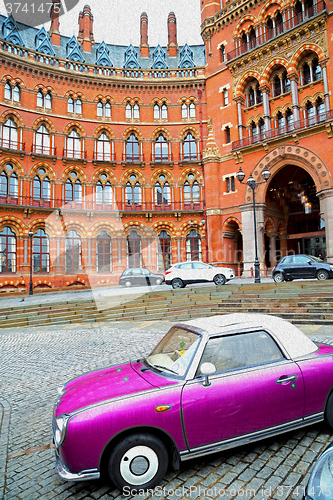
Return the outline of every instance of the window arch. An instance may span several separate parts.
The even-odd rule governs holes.
[[[158,236],[157,241],[157,269],[160,270],[165,271],[171,267],[172,263],[171,239],[164,229]]]
[[[105,208],[111,208],[113,196],[112,195],[112,186],[109,180],[107,180],[107,175],[105,174],[101,174],[101,179],[97,182],[96,187],[96,209],[101,208],[106,205],[109,206]]]
[[[134,203],[134,207],[138,209],[140,208],[141,210],[142,193],[141,186],[135,174],[132,174],[126,184],[125,191],[125,196],[126,200],[127,208],[132,209]]]
[[[194,119],[196,116],[196,110],[195,103],[193,102],[188,103],[184,102],[181,107],[181,113],[182,119]]]
[[[192,229],[188,235],[186,239],[186,257],[187,261],[197,261],[197,260],[201,261],[202,259],[201,240],[200,236],[197,232],[196,230]]]
[[[194,160],[198,160],[197,143],[194,137],[191,132],[188,132],[185,137],[184,139],[183,146],[183,160],[186,161]]]
[[[76,273],[80,271],[82,267],[81,246],[81,239],[79,235],[73,229],[66,235],[65,246],[65,265],[67,274]]]
[[[112,272],[112,250],[111,237],[105,232],[107,231],[103,231],[97,236],[96,247],[96,257],[97,257],[96,261],[97,273],[108,272]]]
[[[111,118],[111,105],[109,101],[106,101],[105,105],[102,100],[99,100],[97,104],[97,117],[102,118],[102,117],[107,118]]]
[[[154,120],[167,120],[168,116],[168,108],[166,103],[164,103],[160,105],[157,102],[154,106]]]
[[[82,202],[82,185],[79,179],[78,180],[77,174],[74,170],[70,173],[70,177],[66,180],[65,187],[65,201],[66,203],[71,202],[73,202],[81,204]]]
[[[169,157],[169,145],[166,139],[162,133],[161,132],[155,141],[154,146],[154,161],[161,162],[168,161]]]
[[[65,152],[65,156],[67,157],[74,158],[82,158],[82,140],[76,128],[72,128],[72,129],[68,135],[67,140],[67,147]]]
[[[73,114],[74,116],[78,115],[81,116],[82,114],[82,100],[79,98],[77,98],[69,97],[67,106],[68,108],[68,112],[69,114]]]
[[[12,102],[19,103],[20,101],[21,95],[21,91],[20,86],[16,83],[13,87],[9,81],[8,80],[5,84],[4,94],[4,98],[11,101]]]
[[[18,177],[14,170],[12,164],[8,163],[5,168],[0,175],[0,197],[2,198],[2,202],[5,203],[18,204]]]
[[[161,206],[166,209],[170,209],[171,208],[170,203],[171,205],[171,191],[170,186],[164,174],[160,174],[158,179],[154,186],[155,196],[155,204],[156,208]]]
[[[99,161],[111,161],[112,155],[112,143],[107,135],[105,131],[102,131],[98,137],[95,142],[95,159]]]
[[[127,250],[128,264],[128,268],[134,268],[142,266],[142,245],[141,238],[136,231],[132,231],[127,238]]]
[[[44,168],[40,168],[37,175],[34,177],[33,184],[33,199],[34,205],[50,206],[51,192],[51,185],[50,180],[45,169]]]
[[[19,149],[20,145],[18,141],[18,128],[15,122],[12,118],[8,118],[5,122],[2,127],[2,146],[6,148],[13,149]]]
[[[49,273],[50,251],[49,238],[43,229],[39,229],[33,237],[33,273]]]
[[[132,132],[126,141],[126,161],[132,162],[136,162],[140,161],[140,148],[139,141],[137,137],[134,132]]]
[[[185,183],[184,181],[183,192],[184,208],[185,210],[192,209],[196,209],[200,207],[200,187],[198,181],[193,173],[189,173],[187,176]]]
[[[127,120],[139,120],[140,118],[140,108],[138,103],[134,103],[134,104],[127,103],[126,105],[125,112],[125,116]]]
[[[44,96],[44,94],[40,89],[37,93],[37,107],[42,108],[45,110],[51,110],[52,108],[52,96],[50,92],[47,92]]]
[[[16,236],[10,227],[5,227],[0,233],[0,256],[1,262],[0,273],[16,273]]]
[[[38,128],[35,133],[35,139],[34,152],[38,154],[41,154],[48,155],[52,154],[51,147],[51,141],[50,134],[48,129],[44,123],[42,123]]]

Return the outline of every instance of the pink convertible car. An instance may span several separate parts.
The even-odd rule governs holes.
[[[174,325],[147,358],[85,374],[65,384],[55,405],[53,427],[57,469],[61,478],[68,480],[94,479],[107,475],[119,489],[129,488],[133,491],[156,487],[170,467],[178,468],[183,461],[259,440],[325,420],[333,427],[333,346],[314,343],[295,326],[277,317],[253,314],[231,314],[198,319]]]

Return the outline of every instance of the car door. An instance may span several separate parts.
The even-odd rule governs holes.
[[[315,273],[316,269],[315,263],[312,263],[310,259],[305,255],[295,255],[294,257],[293,268],[293,277],[297,278],[301,278],[303,279],[315,277]]]
[[[193,273],[192,264],[191,262],[187,262],[180,265],[177,270],[177,276],[174,276],[180,278],[185,282],[189,282],[193,281]]]
[[[194,278],[196,282],[202,282],[209,281],[212,279],[210,275],[211,275],[210,268],[211,267],[206,264],[201,262],[194,262],[192,263],[193,269],[193,280]]]
[[[298,419],[302,419],[304,410],[304,385],[301,371],[296,363],[286,358],[271,336],[264,331],[253,332],[212,338],[208,341],[199,366],[205,362],[212,362],[216,368],[216,374],[210,377],[211,386],[204,386],[202,377],[198,372],[197,377],[185,384],[182,395],[182,407],[185,431],[190,449],[248,434]]]

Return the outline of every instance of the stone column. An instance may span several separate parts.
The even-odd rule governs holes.
[[[238,124],[237,126],[239,134],[239,140],[242,140],[243,138],[243,131],[244,127],[242,123],[242,104],[244,104],[244,100],[243,97],[240,96],[235,99],[235,100],[237,104],[237,108]]]
[[[260,91],[262,92],[263,100],[264,116],[265,126],[265,130],[267,131],[271,129],[271,125],[270,108],[269,96],[270,90],[268,86],[264,85],[260,87]]]
[[[292,105],[294,118],[294,122],[298,122],[300,119],[300,111],[298,97],[298,86],[297,88],[298,77],[296,74],[292,74],[288,76],[291,83],[292,101]]]
[[[329,188],[316,193],[320,201],[320,214],[321,218],[325,221],[326,249],[326,257],[328,262],[333,261],[333,218],[331,214],[333,213],[333,188]]]
[[[327,113],[330,109],[329,94],[328,82],[327,71],[326,61],[324,61],[320,63],[320,64],[322,68],[322,72],[324,85],[324,90],[325,106],[325,110]]]
[[[254,270],[255,252],[254,225],[253,206],[252,202],[241,206],[240,207],[240,211],[242,215],[242,232],[241,230],[243,241],[243,262],[244,266],[243,271],[243,277],[251,277],[251,266]],[[260,263],[261,271],[264,266],[264,261],[263,257],[264,253],[263,237],[264,217],[264,210],[266,205],[263,203],[256,203],[256,212],[258,255],[258,259]]]

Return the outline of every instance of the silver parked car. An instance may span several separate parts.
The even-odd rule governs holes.
[[[173,288],[182,288],[191,283],[213,282],[217,285],[223,285],[228,281],[236,277],[233,269],[222,267],[213,266],[199,261],[191,261],[189,262],[177,263],[167,270],[165,274],[165,280],[166,284],[171,284]]]

